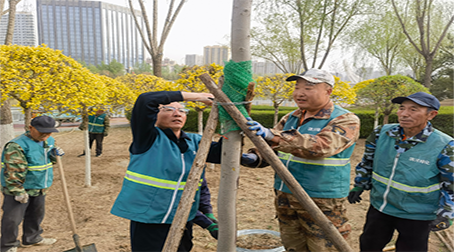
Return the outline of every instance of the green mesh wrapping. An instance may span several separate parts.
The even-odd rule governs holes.
[[[229,98],[233,103],[238,102],[243,102],[246,96],[248,84],[253,81],[252,76],[252,66],[251,61],[247,61],[239,62],[230,61],[226,63],[223,71],[224,73],[224,82],[222,90]],[[219,105],[220,134],[224,134],[231,131],[240,130],[240,128],[227,112],[225,111],[223,107]],[[248,115],[246,110],[244,104],[235,105],[246,118]]]

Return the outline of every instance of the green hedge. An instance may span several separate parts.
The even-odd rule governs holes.
[[[435,128],[451,136],[454,136],[453,127],[454,122],[453,118],[453,114],[445,113],[440,113],[431,121]],[[356,115],[360,118],[361,124],[360,134],[360,138],[365,138],[372,132],[374,123],[374,113],[370,112],[357,112]],[[251,113],[251,117],[255,120],[259,122],[266,127],[273,127],[274,110],[256,110],[254,107]],[[189,132],[197,132],[197,112],[193,110],[190,110],[185,127],[182,129]],[[389,123],[397,123],[397,116],[395,113],[389,116]],[[210,111],[209,109],[204,111],[204,126],[207,119]],[[279,119],[289,112],[289,109],[284,111],[279,111]],[[383,116],[380,116],[379,122],[383,122]],[[218,128],[217,132],[219,132],[219,124]]]
[[[438,115],[431,121],[435,128],[453,137],[454,137],[453,126],[454,124],[453,115],[450,108],[446,110],[440,110]],[[269,106],[265,106],[269,109],[266,109],[263,105],[258,108],[258,110],[255,106],[251,112],[251,117],[266,127],[273,127],[274,109]],[[360,119],[361,123],[360,134],[360,138],[365,138],[372,132],[374,123],[374,113],[370,111],[362,111],[358,110],[354,112]],[[191,109],[188,115],[186,124],[183,130],[189,132],[197,132],[197,122],[198,118],[196,110]],[[279,119],[291,111],[291,107],[287,107],[279,111]],[[397,123],[397,116],[395,113],[389,116],[389,123]],[[205,125],[211,109],[206,109],[203,114],[204,120],[204,125]],[[130,112],[127,110],[126,115],[129,121],[130,117]],[[380,116],[379,122],[383,122],[383,116]],[[219,132],[219,123],[216,131]]]

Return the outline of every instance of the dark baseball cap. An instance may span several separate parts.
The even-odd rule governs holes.
[[[39,117],[35,117],[31,122],[31,126],[32,126],[41,133],[45,133],[60,132],[55,128],[56,124],[55,120],[51,117],[47,116],[37,116]]]
[[[440,103],[438,99],[434,96],[424,92],[418,92],[405,97],[397,97],[391,100],[394,103],[400,104],[406,100],[410,100],[422,106],[428,107],[434,109],[438,111],[440,107]]]

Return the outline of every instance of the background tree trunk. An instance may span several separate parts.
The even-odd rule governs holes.
[[[11,140],[15,137],[13,122],[10,108],[10,104],[8,100],[5,100],[0,108],[0,150],[2,150],[5,144]],[[20,0],[9,0],[9,14],[8,18],[7,31],[5,39],[5,45],[12,44],[13,38],[15,19],[16,7]],[[2,0],[0,3],[1,7],[0,11],[3,12],[4,1]]]
[[[236,222],[236,197],[237,193],[240,167],[241,147],[242,137],[239,130],[226,133],[223,143],[222,159],[221,168],[221,177],[219,189],[218,202],[219,233],[217,251],[222,252],[231,252],[236,251],[236,233],[237,229]],[[252,0],[234,0],[233,4],[232,19],[231,39],[232,61],[239,62],[250,60],[250,21]]]
[[[5,100],[0,108],[0,151],[2,151],[5,144],[14,138],[15,136],[12,118],[9,101]]]

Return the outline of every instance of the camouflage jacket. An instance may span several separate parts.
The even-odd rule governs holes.
[[[358,117],[353,113],[347,113],[332,119],[328,124],[315,135],[307,134],[302,134],[295,129],[283,131],[284,126],[291,115],[301,118],[305,112],[299,109],[294,112],[289,113],[282,118],[278,124],[271,129],[274,135],[280,136],[282,140],[278,144],[272,146],[275,151],[281,151],[286,153],[290,153],[298,157],[311,159],[324,158],[332,156],[341,152],[355,144],[359,137],[360,121]],[[329,119],[334,108],[334,104],[330,102],[313,117],[307,118],[294,127],[297,128],[311,120],[324,119]]]
[[[454,219],[454,165],[454,140],[452,140],[444,148],[437,158],[437,166],[440,172],[440,190],[442,197],[440,197],[440,208],[437,213],[450,219]],[[382,126],[378,126],[369,136],[366,140],[365,145],[365,151],[362,160],[356,167],[355,187],[361,187],[366,190],[370,190],[372,185],[372,179],[373,163],[376,146]],[[392,129],[385,133],[396,140],[395,146],[394,146],[398,153],[402,153],[410,149],[417,144],[426,142],[428,137],[432,134],[434,130],[431,123],[429,121],[425,128],[421,132],[414,136],[404,140],[403,133],[403,129],[399,126]]]
[[[48,188],[39,189],[35,189],[25,190],[23,186],[28,169],[28,163],[24,151],[18,144],[13,142],[10,142],[5,145],[3,152],[4,156],[4,171],[3,175],[6,183],[6,187],[2,187],[2,191],[4,194],[16,196],[23,194],[27,192],[31,197],[40,195],[40,193],[45,194]],[[51,156],[52,163],[56,163],[56,159]],[[26,132],[25,135],[30,138],[29,132]],[[47,141],[44,142],[44,147],[47,147]]]

